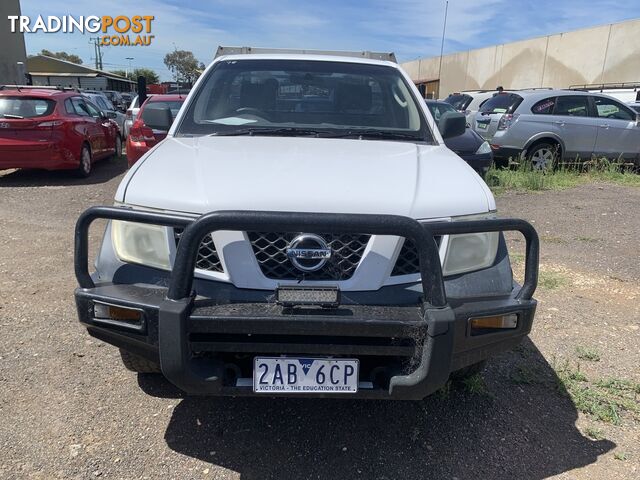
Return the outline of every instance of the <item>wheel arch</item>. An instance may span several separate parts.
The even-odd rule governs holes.
[[[525,156],[527,155],[530,148],[539,143],[545,141],[558,144],[560,148],[561,157],[563,157],[566,151],[564,142],[557,134],[550,132],[540,132],[529,139],[525,145],[522,155]]]

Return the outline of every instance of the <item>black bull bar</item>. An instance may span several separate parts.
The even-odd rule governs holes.
[[[217,211],[205,214],[195,219],[122,207],[97,207],[87,209],[78,219],[75,231],[75,272],[80,288],[86,290],[93,289],[95,284],[88,270],[88,233],[91,223],[97,219],[119,220],[164,226],[185,228],[179,242],[166,296],[159,308],[159,346],[162,371],[173,383],[190,393],[217,393],[220,387],[215,375],[205,374],[190,366],[187,325],[193,302],[193,277],[199,246],[205,235],[221,230],[242,231],[268,231],[354,233],[400,236],[413,241],[417,248],[423,294],[422,298],[427,334],[421,363],[412,374],[392,377],[388,396],[398,398],[421,398],[446,381],[449,371],[432,365],[430,359],[444,355],[451,357],[453,334],[449,331],[454,315],[447,301],[436,236],[488,232],[519,231],[526,239],[526,250],[524,283],[510,295],[515,304],[530,302],[536,288],[538,276],[539,242],[537,232],[528,222],[518,219],[492,219],[452,222],[419,222],[408,217],[391,215],[242,211]]]

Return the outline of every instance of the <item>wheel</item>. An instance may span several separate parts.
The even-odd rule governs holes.
[[[123,144],[122,146],[123,141],[120,135],[118,135],[120,134],[116,135],[115,144],[115,152],[113,156],[114,160],[122,156],[123,148]]]
[[[128,370],[139,373],[161,373],[160,367],[158,364],[147,359],[131,353],[125,350],[120,349],[120,353],[122,361],[124,365]]]
[[[81,151],[79,168],[76,171],[76,175],[79,177],[84,178],[88,177],[91,173],[92,165],[92,159],[91,152],[88,145],[84,144]]]
[[[558,155],[559,149],[558,145],[547,143],[539,143],[534,145],[528,153],[527,157],[534,170],[549,170],[555,167]]]
[[[460,381],[473,376],[481,372],[486,366],[487,360],[483,360],[479,362],[462,368],[458,370],[451,373],[450,378],[453,380]]]

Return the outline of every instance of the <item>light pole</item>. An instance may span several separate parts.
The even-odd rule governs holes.
[[[437,96],[436,99],[441,96],[440,95],[441,78],[442,62],[443,52],[445,37],[446,27],[448,8],[448,0],[446,0],[445,11],[443,30],[441,45],[440,57],[439,61],[438,82]]]
[[[132,73],[131,65],[131,61],[134,60],[134,57],[127,57],[124,59],[128,60],[128,64],[127,75],[126,75],[128,79],[129,74]]]

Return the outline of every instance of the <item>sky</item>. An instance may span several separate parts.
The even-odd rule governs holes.
[[[218,45],[339,50],[394,51],[400,62],[440,54],[445,5],[445,0],[327,0],[310,2],[303,0],[106,0],[92,1],[70,0],[21,0],[22,14],[35,18],[39,15],[98,15],[153,15],[152,32],[155,38],[150,46],[112,47],[103,48],[104,70],[126,69],[130,62],[125,57],[132,57],[131,66],[153,68],[164,81],[173,79],[163,62],[164,55],[175,49],[192,51],[198,59],[206,64],[211,62]],[[488,0],[478,1],[449,0],[444,54],[640,17],[640,2],[625,0]],[[94,65],[94,47],[89,41],[90,34],[41,33],[25,33],[25,40],[28,54],[37,54],[43,48],[75,54],[81,57],[85,64]]]

